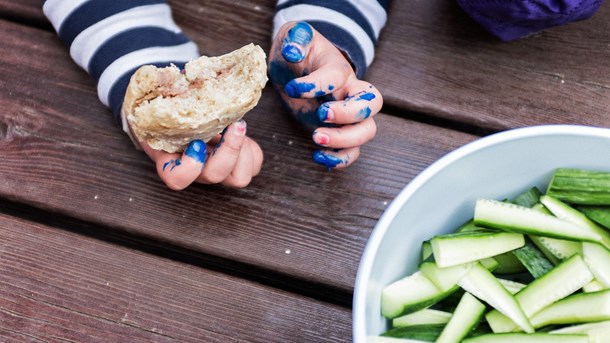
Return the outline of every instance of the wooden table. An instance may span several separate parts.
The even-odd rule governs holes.
[[[266,88],[259,106],[247,115],[250,133],[266,151],[263,171],[248,188],[239,191],[217,186],[194,186],[182,192],[171,191],[161,183],[146,155],[134,149],[98,99],[92,79],[72,63],[66,49],[43,16],[39,0],[0,0],[0,159],[0,342],[351,342],[351,297],[360,255],[377,220],[395,196],[418,173],[446,153],[481,136],[516,127],[554,123],[610,126],[610,9],[605,4],[593,19],[550,30],[524,40],[504,44],[487,34],[450,0],[395,0],[367,79],[381,89],[386,101],[377,119],[378,136],[363,148],[362,158],[348,170],[328,172],[310,161],[314,145],[280,105],[271,87]],[[176,20],[206,55],[219,55],[253,41],[268,51],[274,0],[172,1]]]

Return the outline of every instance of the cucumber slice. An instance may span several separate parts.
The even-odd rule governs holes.
[[[458,343],[472,331],[479,323],[485,310],[485,305],[470,294],[467,291],[462,297],[451,319],[446,325],[440,335],[435,342],[438,343]]]
[[[539,312],[531,318],[532,325],[537,328],[553,324],[572,324],[593,322],[610,320],[610,290],[597,292],[576,294],[561,300],[547,307]]]
[[[507,252],[493,257],[498,263],[497,267],[494,271],[494,273],[501,274],[508,274],[519,273],[527,270],[526,269],[516,256],[512,252]]]
[[[555,264],[557,264],[566,259],[576,254],[582,254],[582,244],[581,242],[558,239],[546,237],[534,236],[529,236],[533,243],[544,253],[547,258]]]
[[[422,244],[422,261],[425,261],[432,256],[433,252],[429,241],[424,241]]]
[[[601,238],[598,234],[589,232],[574,224],[540,212],[536,210],[508,203],[485,199],[481,199],[476,202],[474,220],[477,225],[526,234],[564,239],[569,240],[598,242]]]
[[[511,280],[510,280],[499,278],[496,279],[513,295],[517,293],[527,286],[527,285],[522,283]]]
[[[420,265],[419,270],[439,289],[444,292],[450,290],[454,290],[458,288],[457,283],[474,265],[474,263],[468,263],[444,268],[440,268],[435,262],[425,262]]]
[[[405,314],[411,313],[430,306],[438,302],[453,292],[451,290],[443,292],[436,287],[421,271],[418,271],[383,288],[381,296],[381,309],[382,315],[389,319],[392,319]]]
[[[470,270],[458,283],[465,291],[470,293],[499,311],[504,314],[518,325],[524,332],[532,333],[534,330],[525,314],[515,299],[489,271],[477,263]]]
[[[530,318],[546,307],[563,298],[577,291],[592,280],[593,276],[584,261],[580,255],[576,255],[565,261],[538,279],[536,279],[515,295],[515,299],[527,317]],[[491,311],[485,316],[494,333],[518,331],[519,327],[506,316],[497,311]]]
[[[544,333],[528,334],[511,333],[509,334],[490,334],[464,339],[461,343],[516,343],[514,342],[523,343],[589,343],[587,335],[581,334],[574,334],[564,335]]]
[[[480,260],[484,258],[491,257],[521,247],[525,243],[523,235],[518,233],[496,232],[464,232],[453,234],[443,235],[434,237],[431,242],[434,257],[438,266],[442,268]]]
[[[560,200],[549,196],[541,196],[540,201],[548,209],[558,218],[573,223],[590,232],[599,235],[601,238],[600,244],[601,242],[606,248],[610,249],[610,232],[599,226],[583,214]]]
[[[550,333],[557,334],[587,334],[590,343],[607,343],[610,336],[610,321],[604,321],[602,322],[590,323],[571,326],[551,331]]]
[[[439,337],[445,326],[445,324],[434,324],[432,325],[419,325],[407,327],[403,327],[393,328],[383,333],[382,336],[385,337],[402,338],[419,340],[427,342],[434,342]]]
[[[590,282],[582,288],[583,292],[587,293],[600,291],[610,289],[609,287],[607,287],[598,281],[594,279],[594,280]]]
[[[583,243],[583,256],[586,263],[598,282],[602,283],[606,288],[610,288],[610,251],[599,244],[591,243]]]
[[[530,208],[539,203],[539,199],[542,193],[537,187],[532,187],[527,191],[521,194],[514,198],[511,202],[517,205]]]
[[[367,343],[427,343],[427,341],[416,340],[399,338],[388,337],[378,336],[370,336],[368,337],[367,338]]]
[[[610,173],[600,171],[596,171],[568,168],[560,168],[555,171],[547,189],[546,194],[567,202],[577,204],[600,205],[610,205]]]
[[[610,230],[610,206],[589,206],[581,205],[576,207],[577,210],[584,214],[590,219],[607,229]]]
[[[398,317],[392,320],[392,327],[407,327],[417,325],[442,324],[446,324],[450,319],[453,313],[431,309],[423,309],[416,312]]]
[[[554,265],[546,258],[542,252],[538,249],[530,242],[526,242],[524,246],[518,249],[511,251],[523,265],[530,273],[534,278],[538,278],[545,274],[549,271],[554,268]]]

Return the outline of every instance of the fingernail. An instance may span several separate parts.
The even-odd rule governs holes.
[[[286,61],[293,63],[297,63],[303,61],[305,57],[303,51],[304,49],[300,46],[296,44],[285,41],[283,46],[282,49],[282,54]]]
[[[332,122],[334,119],[334,112],[327,103],[321,105],[318,109],[318,114],[320,121],[325,122]]]
[[[282,53],[286,60],[294,63],[302,61],[305,57],[304,53],[305,47],[312,41],[313,33],[311,26],[305,22],[299,22],[289,30],[283,46]]]
[[[321,145],[325,146],[329,144],[329,136],[323,133],[319,133],[318,131],[314,131],[313,136],[314,141],[318,144]]]
[[[329,170],[344,162],[343,160],[333,155],[328,154],[320,150],[316,150],[313,154],[313,161],[318,164],[322,165],[328,168],[328,170]]]
[[[297,98],[301,97],[302,94],[305,93],[309,92],[315,88],[315,84],[313,83],[299,83],[293,80],[291,80],[285,87],[286,94],[291,97],[293,98]]]
[[[243,120],[239,120],[239,121],[234,124],[233,123],[232,130],[235,135],[241,136],[245,136],[247,129],[247,125],[245,121]]]
[[[193,159],[197,162],[203,164],[205,163],[207,157],[206,144],[201,140],[194,140],[190,142],[185,151],[185,155]]]

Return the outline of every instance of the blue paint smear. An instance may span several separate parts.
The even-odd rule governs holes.
[[[364,119],[368,118],[371,114],[372,112],[369,106],[365,108],[361,109],[358,114],[358,117]]]
[[[332,91],[335,87],[333,85],[329,85],[328,87],[329,91]]]
[[[206,160],[207,156],[206,145],[202,140],[195,140],[190,142],[185,151],[185,155],[190,157],[199,163],[204,164]]]
[[[269,68],[270,79],[276,86],[283,87],[289,82],[298,76],[289,68],[288,64],[284,62],[272,61]]]
[[[287,85],[286,83],[285,90],[287,94],[287,95],[293,98],[299,98],[303,95],[301,94],[307,93],[311,91],[316,87],[314,83],[301,83],[294,81],[296,80],[290,80]]]
[[[162,168],[163,172],[169,166],[171,166],[170,171],[170,172],[173,171],[176,166],[180,166],[181,164],[181,160],[179,159],[173,160],[173,159],[165,163],[164,164]]]
[[[368,92],[361,95],[356,99],[359,100],[363,100],[370,101],[376,98],[375,94],[373,93],[368,93]]]
[[[325,95],[325,92],[320,90],[319,92],[318,90],[315,94],[315,97],[320,97]]]
[[[328,170],[334,168],[338,165],[345,162],[341,159],[333,155],[328,154],[320,150],[316,150],[313,154],[313,161],[318,164],[322,165],[328,168]]]

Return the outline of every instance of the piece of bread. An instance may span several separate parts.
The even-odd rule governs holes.
[[[267,80],[266,56],[261,47],[252,43],[228,54],[216,57],[203,56],[187,63],[183,71],[174,65],[160,69],[151,65],[142,66],[132,76],[125,96],[121,115],[128,123],[136,141],[146,141],[152,148],[169,152],[182,152],[188,143],[196,138],[206,142],[232,123],[240,119],[257,104]]]

